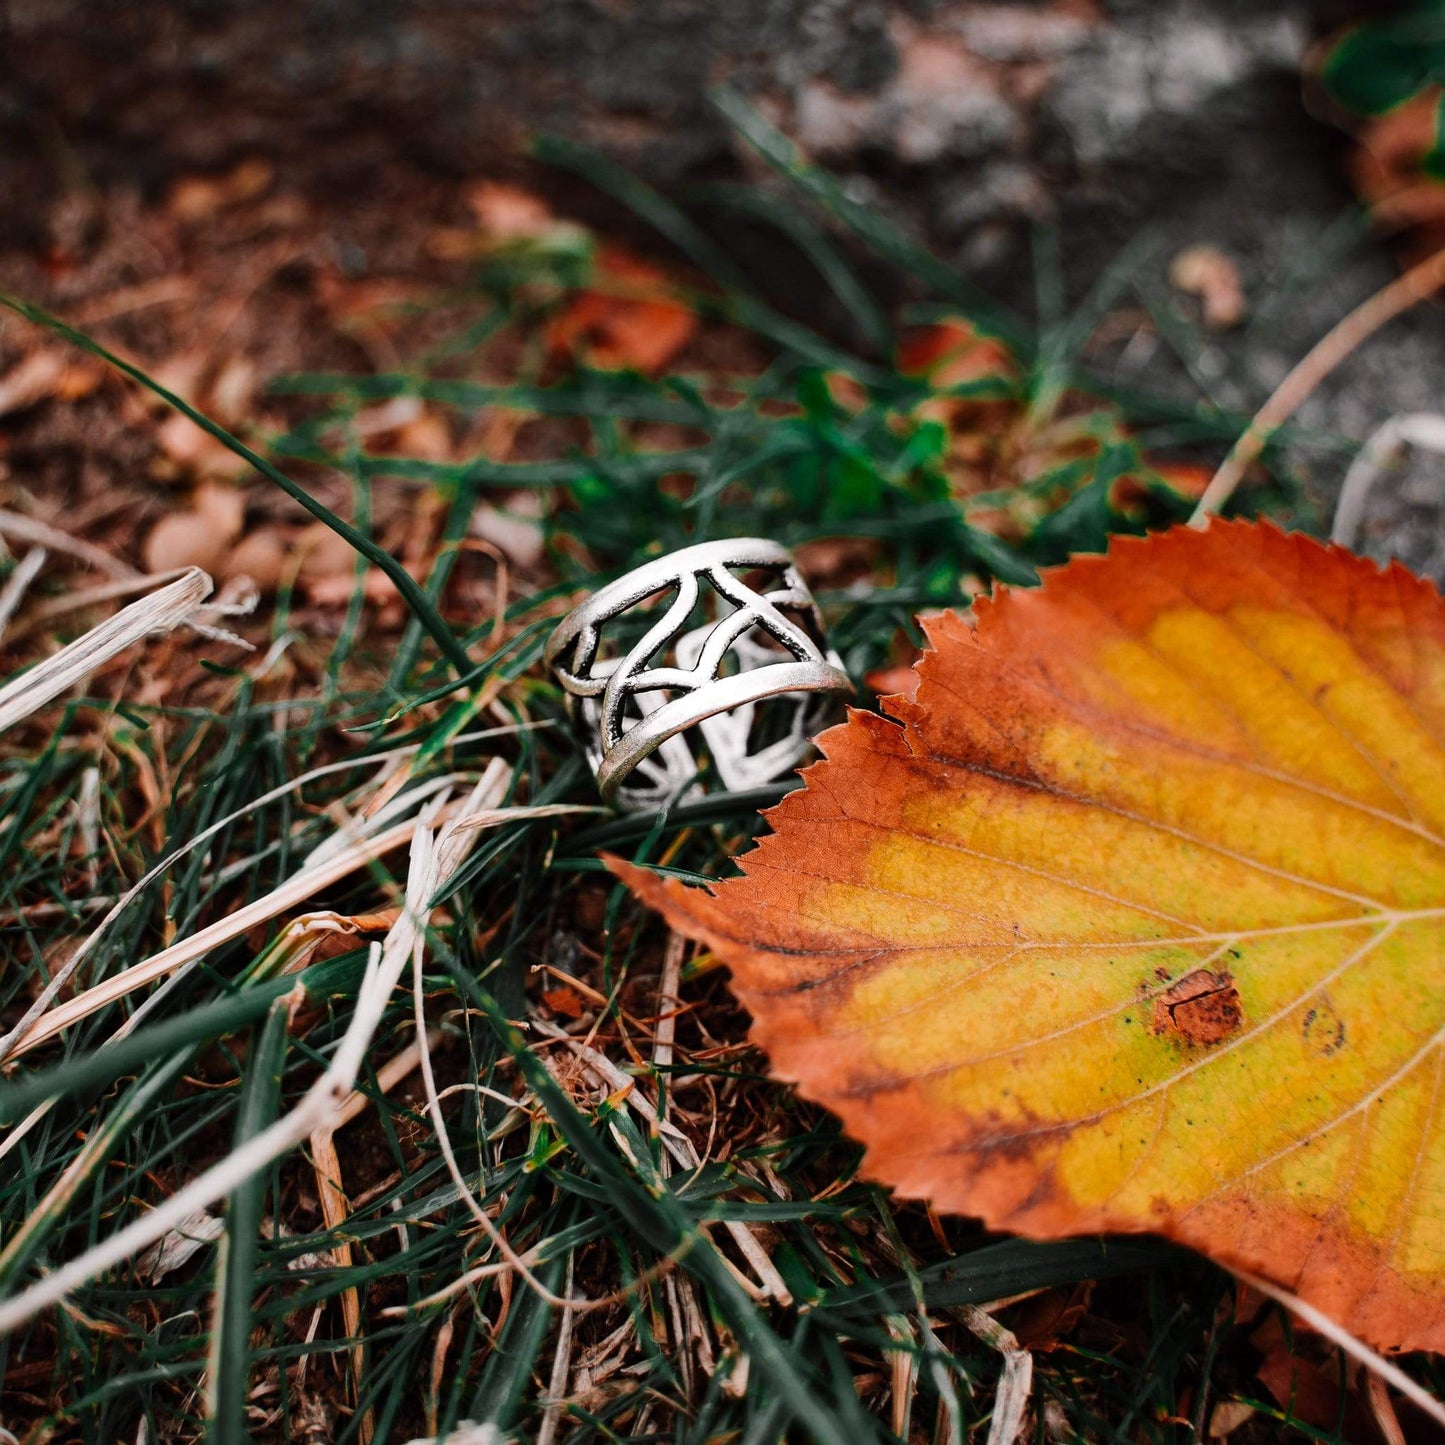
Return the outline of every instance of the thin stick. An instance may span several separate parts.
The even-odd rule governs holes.
[[[1381,327],[1436,291],[1445,281],[1445,248],[1408,270],[1358,306],[1330,330],[1285,377],[1231,449],[1208,486],[1190,520],[1190,525],[1202,529],[1210,515],[1217,513],[1234,493],[1249,465],[1258,457],[1274,432],[1291,417],[1318,385],[1346,358]]]

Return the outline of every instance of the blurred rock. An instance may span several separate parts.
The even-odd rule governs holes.
[[[173,206],[189,216],[213,217],[234,198],[282,179],[356,183],[378,155],[399,156],[459,174],[488,174],[517,164],[527,135],[539,127],[586,139],[662,184],[730,162],[733,141],[707,99],[710,86],[724,81],[765,102],[803,142],[830,158],[908,169],[1023,157],[1048,171],[1052,186],[1079,184],[1087,169],[1128,161],[1169,142],[1169,123],[1183,118],[1219,135],[1218,100],[1294,69],[1308,40],[1348,11],[1342,0],[1290,0],[1264,7],[1229,0],[785,0],[660,0],[654,4],[556,0],[532,8],[491,0],[421,0],[403,7],[386,0],[177,0],[141,8],[97,0],[10,0],[0,24],[0,131],[7,168],[28,170],[41,187],[53,187],[58,173],[35,138],[63,136],[93,175],[117,171],[168,191]],[[1061,142],[1075,175],[1059,172]]]
[[[1249,325],[1209,332],[1188,355],[1146,314],[1118,359],[1117,381],[1251,415],[1280,376],[1338,319],[1395,274],[1395,257],[1355,228],[1343,138],[1305,110],[1300,61],[1314,41],[1372,8],[1369,0],[674,0],[550,0],[538,6],[478,0],[163,0],[145,8],[98,0],[10,0],[0,11],[0,195],[0,244],[41,254],[57,287],[83,259],[99,221],[88,195],[117,185],[196,218],[189,230],[224,229],[236,194],[348,196],[375,187],[386,170],[468,181],[478,226],[450,237],[474,255],[487,226],[501,235],[546,225],[546,203],[616,236],[628,223],[589,187],[529,161],[528,138],[541,129],[588,142],[665,192],[688,180],[741,175],[792,196],[730,133],[708,98],[717,83],[733,85],[836,174],[849,197],[885,213],[1004,302],[1031,314],[1053,254],[1037,245],[1041,222],[1057,236],[1058,287],[1066,307],[1147,252],[1157,302],[1170,256],[1202,246],[1227,255],[1252,306]],[[1297,420],[1323,437],[1364,437],[1393,413],[1433,406],[1441,352],[1438,315],[1422,306],[1374,338],[1312,397]],[[776,305],[836,334],[852,324],[812,269],[771,230],[726,212],[703,213]],[[178,424],[163,437],[176,476],[231,475],[232,460]],[[1343,468],[1340,448],[1322,444],[1301,456],[1301,479],[1323,516]],[[366,253],[338,239],[348,285],[366,276]],[[245,394],[247,378],[228,375],[220,400]],[[885,290],[898,281],[881,265],[867,277]]]

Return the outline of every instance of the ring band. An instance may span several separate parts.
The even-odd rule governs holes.
[[[569,710],[606,801],[628,809],[658,809],[695,779],[700,764],[682,734],[696,727],[723,786],[734,792],[775,781],[808,758],[811,737],[830,696],[853,696],[853,684],[825,640],[819,611],[789,552],[774,541],[750,538],[696,544],[646,563],[596,592],[564,618],[546,643],[545,656],[568,695]],[[651,623],[639,636],[623,636],[608,656],[607,624],[622,622],[650,598],[666,596],[666,607],[637,613]],[[716,617],[702,626],[690,626],[711,601]],[[742,579],[749,573],[764,579],[757,589]]]

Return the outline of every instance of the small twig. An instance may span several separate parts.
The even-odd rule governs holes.
[[[1210,482],[1189,522],[1196,529],[1205,525],[1209,516],[1219,511],[1235,491],[1249,465],[1260,455],[1273,433],[1290,418],[1318,385],[1346,358],[1381,327],[1436,291],[1445,281],[1445,248],[1414,266],[1358,306],[1330,330],[1285,377],[1236,442]]]

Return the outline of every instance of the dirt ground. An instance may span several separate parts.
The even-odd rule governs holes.
[[[315,312],[321,289],[440,274],[426,236],[459,216],[463,186],[478,175],[520,181],[611,234],[639,234],[635,223],[574,177],[536,166],[527,156],[532,135],[547,130],[593,145],[674,196],[696,182],[736,177],[772,184],[708,99],[715,84],[736,86],[841,179],[849,195],[895,217],[1002,300],[1031,312],[1042,280],[1038,236],[1055,237],[1064,295],[1072,304],[1119,265],[1137,266],[1141,289],[1160,291],[1170,258],[1200,243],[1221,249],[1237,268],[1249,309],[1248,324],[1204,336],[1187,356],[1166,345],[1135,349],[1118,364],[1120,383],[1173,387],[1249,413],[1328,326],[1396,273],[1400,243],[1367,236],[1353,219],[1349,142],[1302,78],[1322,38],[1365,7],[1336,0],[1257,7],[1230,0],[885,3],[881,0],[755,0],[720,8],[676,0],[658,6],[553,4],[525,14],[497,5],[348,6],[343,24],[333,4],[166,6],[145,13],[86,0],[12,0],[0,10],[0,283],[82,321],[111,307],[108,331],[150,364],[202,346],[183,287],[98,299],[184,274],[205,294],[220,274],[237,313],[227,332],[260,374],[357,356],[357,342],[326,336]],[[1393,416],[1431,408],[1442,339],[1439,309],[1424,306],[1387,328],[1315,393],[1298,420],[1321,435],[1363,439]],[[1375,500],[1363,544],[1441,575],[1439,491],[1426,458]],[[773,232],[702,210],[699,217],[773,285],[775,300],[824,327],[846,324]],[[270,204],[164,222],[174,188],[251,163]],[[1326,516],[1345,467],[1338,451],[1302,456],[1305,479]],[[898,279],[875,267],[872,279],[897,295]]]

